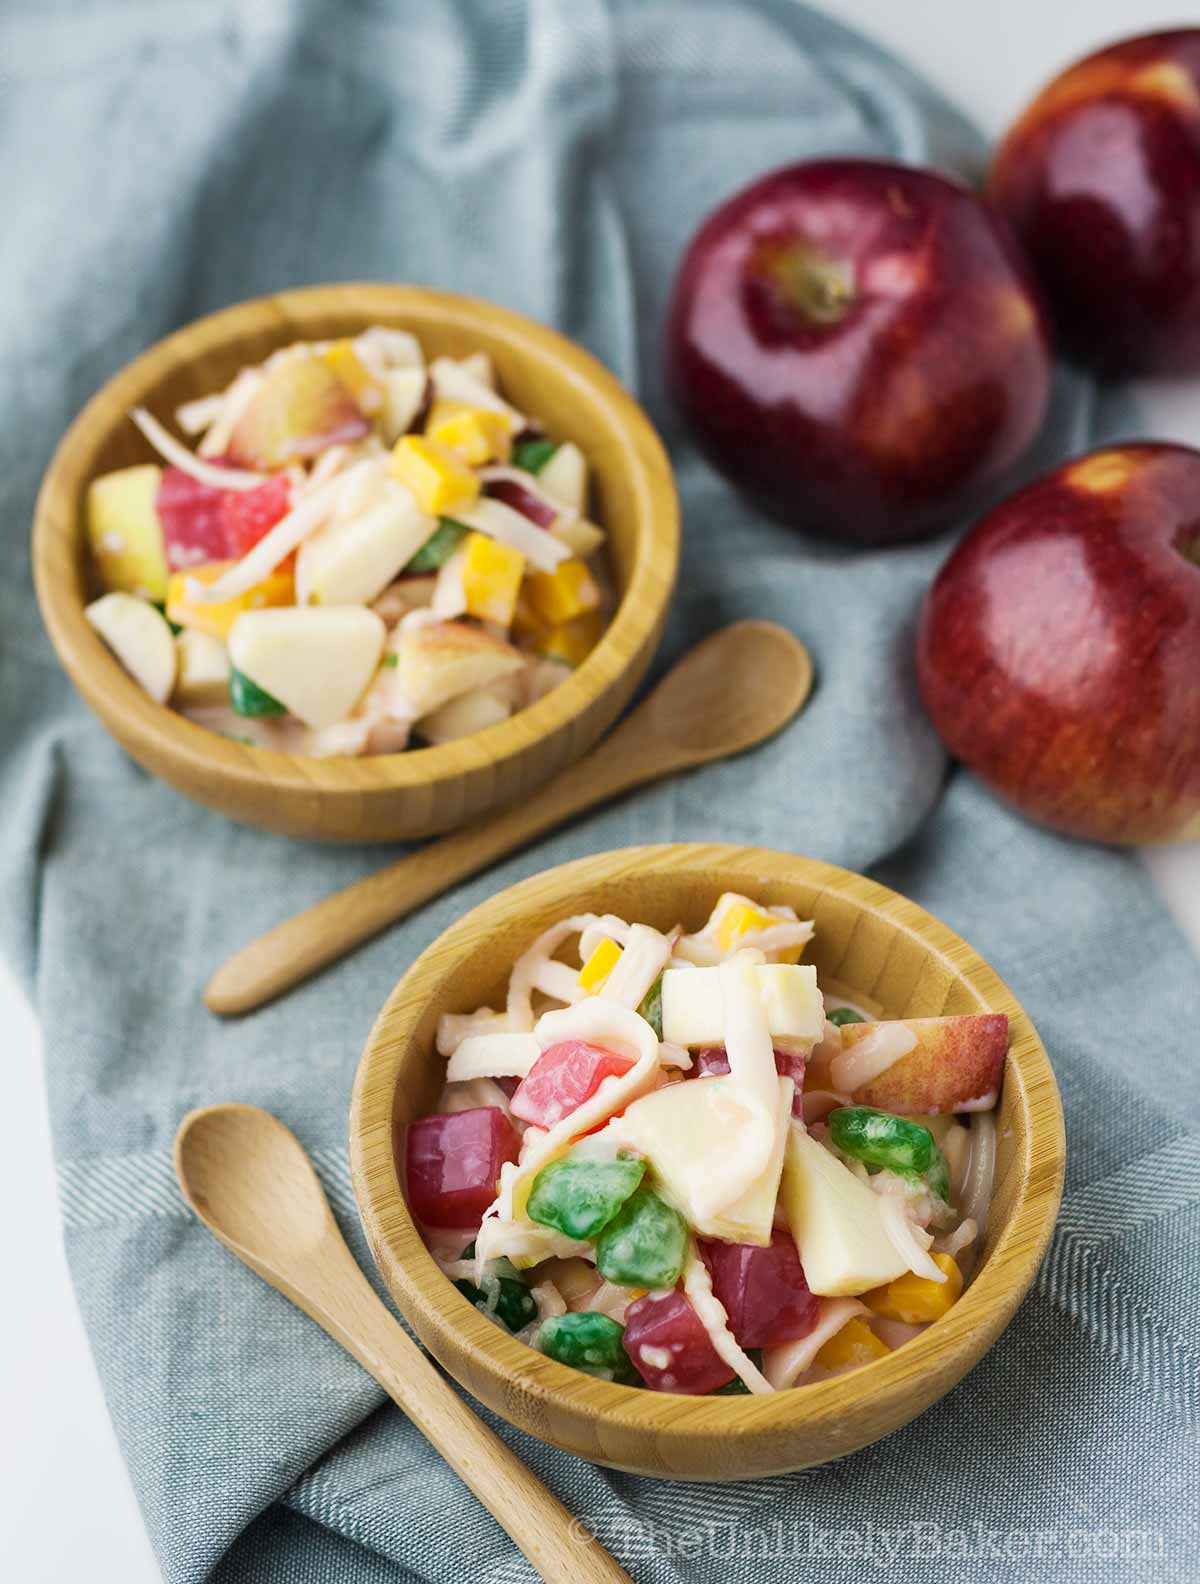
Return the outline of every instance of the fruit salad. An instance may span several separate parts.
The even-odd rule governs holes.
[[[815,969],[800,960],[814,930],[791,909],[726,892],[696,934],[590,913],[564,918],[543,933],[513,964],[504,1007],[440,1017],[436,1039],[447,1070],[438,1109],[398,1133],[397,1163],[407,1200],[434,1257],[465,1298],[500,1327],[561,1363],[616,1382],[683,1394],[766,1393],[836,1376],[900,1348],[953,1307],[969,1278],[988,1210],[995,1155],[995,1111],[1008,1044],[1008,1017],[989,1014],[885,1020],[877,1009],[819,986]]]
[[[578,445],[557,441],[500,395],[488,355],[427,358],[414,335],[377,325],[352,339],[293,344],[239,373],[225,390],[182,405],[173,416],[188,445],[142,408],[130,416],[158,458],[97,477],[86,495],[87,534],[99,595],[86,609],[92,625],[147,693],[202,725],[253,745],[318,756],[377,754],[450,741],[496,724],[549,692],[583,661],[601,635],[612,599],[601,552],[605,533],[587,517],[588,462]]]

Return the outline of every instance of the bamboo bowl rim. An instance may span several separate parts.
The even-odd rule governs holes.
[[[457,920],[419,956],[394,988],[369,1034],[356,1075],[350,1117],[350,1154],[355,1194],[372,1253],[398,1306],[440,1358],[428,1335],[451,1332],[502,1403],[521,1391],[596,1425],[644,1431],[659,1441],[687,1442],[716,1434],[736,1440],[770,1430],[827,1429],[844,1418],[852,1399],[868,1391],[881,1416],[920,1396],[914,1414],[943,1394],[984,1354],[1008,1324],[1036,1274],[1052,1233],[1061,1196],[1065,1161],[1065,1135],[1060,1097],[1048,1057],[1028,1015],[1003,980],[960,936],[917,904],[877,882],[829,863],[765,849],[718,844],[672,843],[614,850],[562,864],[501,891]],[[1010,1044],[1004,1078],[1025,1118],[1025,1147],[1015,1168],[1019,1183],[1008,1218],[968,1287],[946,1315],[900,1349],[847,1375],[766,1395],[711,1397],[665,1394],[598,1380],[553,1361],[504,1333],[461,1298],[427,1251],[403,1197],[393,1157],[392,1109],[398,1078],[429,990],[453,977],[471,953],[467,942],[519,917],[536,894],[539,910],[553,898],[566,914],[587,906],[588,891],[632,873],[667,873],[681,870],[697,876],[720,869],[723,883],[737,870],[750,879],[813,884],[922,943],[956,980],[965,981],[983,1009],[1009,1014]],[[937,1393],[921,1396],[919,1384],[940,1356],[952,1352],[966,1360]]]
[[[357,281],[290,289],[237,303],[190,322],[159,340],[112,376],[90,399],[62,437],[43,478],[33,514],[32,557],[36,597],[56,654],[76,687],[93,708],[100,697],[119,711],[130,751],[168,757],[180,774],[243,788],[271,787],[318,796],[349,792],[356,797],[428,786],[513,759],[574,723],[617,681],[660,625],[673,589],[679,554],[679,511],[671,467],[661,440],[641,405],[597,358],[565,335],[514,311],[468,295],[403,284]],[[162,380],[189,363],[277,329],[280,345],[324,319],[338,316],[367,324],[401,321],[416,334],[450,324],[469,332],[477,327],[519,359],[539,361],[607,413],[626,466],[639,527],[630,573],[615,612],[597,645],[577,669],[542,699],[507,720],[450,743],[383,755],[313,758],[235,742],[148,698],[87,622],[81,516],[82,494],[95,473],[93,460],[132,407],[151,399]],[[63,577],[63,542],[74,552],[76,576]]]

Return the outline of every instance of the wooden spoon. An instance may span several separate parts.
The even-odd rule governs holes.
[[[629,1576],[571,1516],[507,1445],[478,1419],[400,1326],[374,1292],[341,1235],[308,1157],[291,1131],[269,1113],[250,1105],[224,1104],[192,1111],[181,1123],[175,1141],[175,1168],[185,1200],[210,1230],[233,1254],[310,1316],[372,1375],[493,1515],[544,1580],[558,1584],[630,1584]]]
[[[590,807],[676,771],[741,752],[777,732],[800,710],[811,690],[813,671],[808,651],[790,632],[768,621],[742,621],[726,627],[694,647],[667,674],[645,700],[601,744],[519,804],[428,845],[278,925],[236,953],[213,976],[204,995],[209,1010],[224,1016],[241,1014],[269,1002],[455,884]]]

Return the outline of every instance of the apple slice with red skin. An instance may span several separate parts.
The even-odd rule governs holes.
[[[271,367],[233,429],[227,455],[238,467],[271,472],[294,462],[306,462],[334,443],[355,441],[368,434],[371,426],[348,390],[325,363],[313,356],[298,353]]]
[[[1042,424],[1052,377],[1049,333],[1030,270],[1006,230],[973,192],[932,172],[876,161],[843,159],[792,165],[760,179],[714,210],[693,238],[677,272],[668,321],[665,368],[674,397],[710,461],[755,504],[793,527],[848,541],[882,544],[920,537],[955,519],[1022,454]]]
[[[1127,845],[1200,836],[1200,451],[1153,442],[1103,450],[1067,463],[1002,502],[965,537],[940,571],[924,601],[917,638],[918,677],[925,707],[948,748],[1002,796],[1039,823],[1075,836]]]
[[[926,1115],[987,1108],[997,1099],[1008,1047],[1009,1030],[1007,1014],[970,1014],[956,1016],[889,1021],[886,1027],[904,1027],[917,1039],[917,1046],[851,1094],[854,1103],[901,1115]],[[881,1026],[875,1023],[845,1024],[840,1031],[845,1052]]]
[[[1194,372],[1200,369],[1200,29],[1193,27],[1123,40],[1071,65],[1039,93],[1002,140],[989,177],[989,196],[1021,239],[1052,305],[1055,321],[1075,354],[1112,372]]]

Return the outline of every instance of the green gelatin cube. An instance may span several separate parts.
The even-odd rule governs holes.
[[[662,978],[661,973],[644,997],[637,1010],[640,1015],[650,1024],[660,1042],[663,1038],[662,1011]]]
[[[519,441],[512,449],[512,465],[536,475],[546,465],[557,449],[557,443],[544,438]]]
[[[528,1288],[518,1279],[500,1276],[496,1278],[498,1290],[492,1303],[489,1299],[489,1291],[465,1279],[455,1280],[454,1285],[477,1309],[496,1318],[511,1332],[518,1332],[536,1319],[538,1312],[537,1304]]]
[[[624,1327],[606,1315],[591,1310],[547,1317],[538,1332],[538,1347],[548,1357],[582,1371],[608,1380],[627,1381],[637,1378],[623,1346]]]
[[[597,1266],[602,1276],[617,1285],[658,1289],[673,1287],[681,1275],[686,1260],[689,1234],[684,1218],[644,1184],[634,1192],[600,1234],[595,1246]]]
[[[828,1021],[839,1027],[847,1024],[864,1023],[868,1021],[862,1014],[849,1007],[841,1007],[827,1013]]]
[[[464,525],[449,517],[442,517],[434,533],[406,564],[404,572],[417,574],[436,572],[453,555],[470,530]]]
[[[949,1182],[946,1162],[930,1130],[911,1120],[865,1106],[837,1108],[829,1114],[828,1123],[833,1144],[844,1154],[861,1161],[870,1168],[890,1170],[902,1176],[922,1178],[936,1196],[948,1202]]]
[[[244,717],[253,718],[281,715],[287,712],[285,706],[234,667],[230,676],[230,702],[234,712]]]
[[[527,1214],[530,1220],[555,1229],[572,1238],[583,1241],[592,1241],[612,1219],[640,1184],[645,1171],[645,1162],[631,1157],[605,1162],[574,1159],[568,1156],[550,1163],[536,1175],[527,1204]]]

